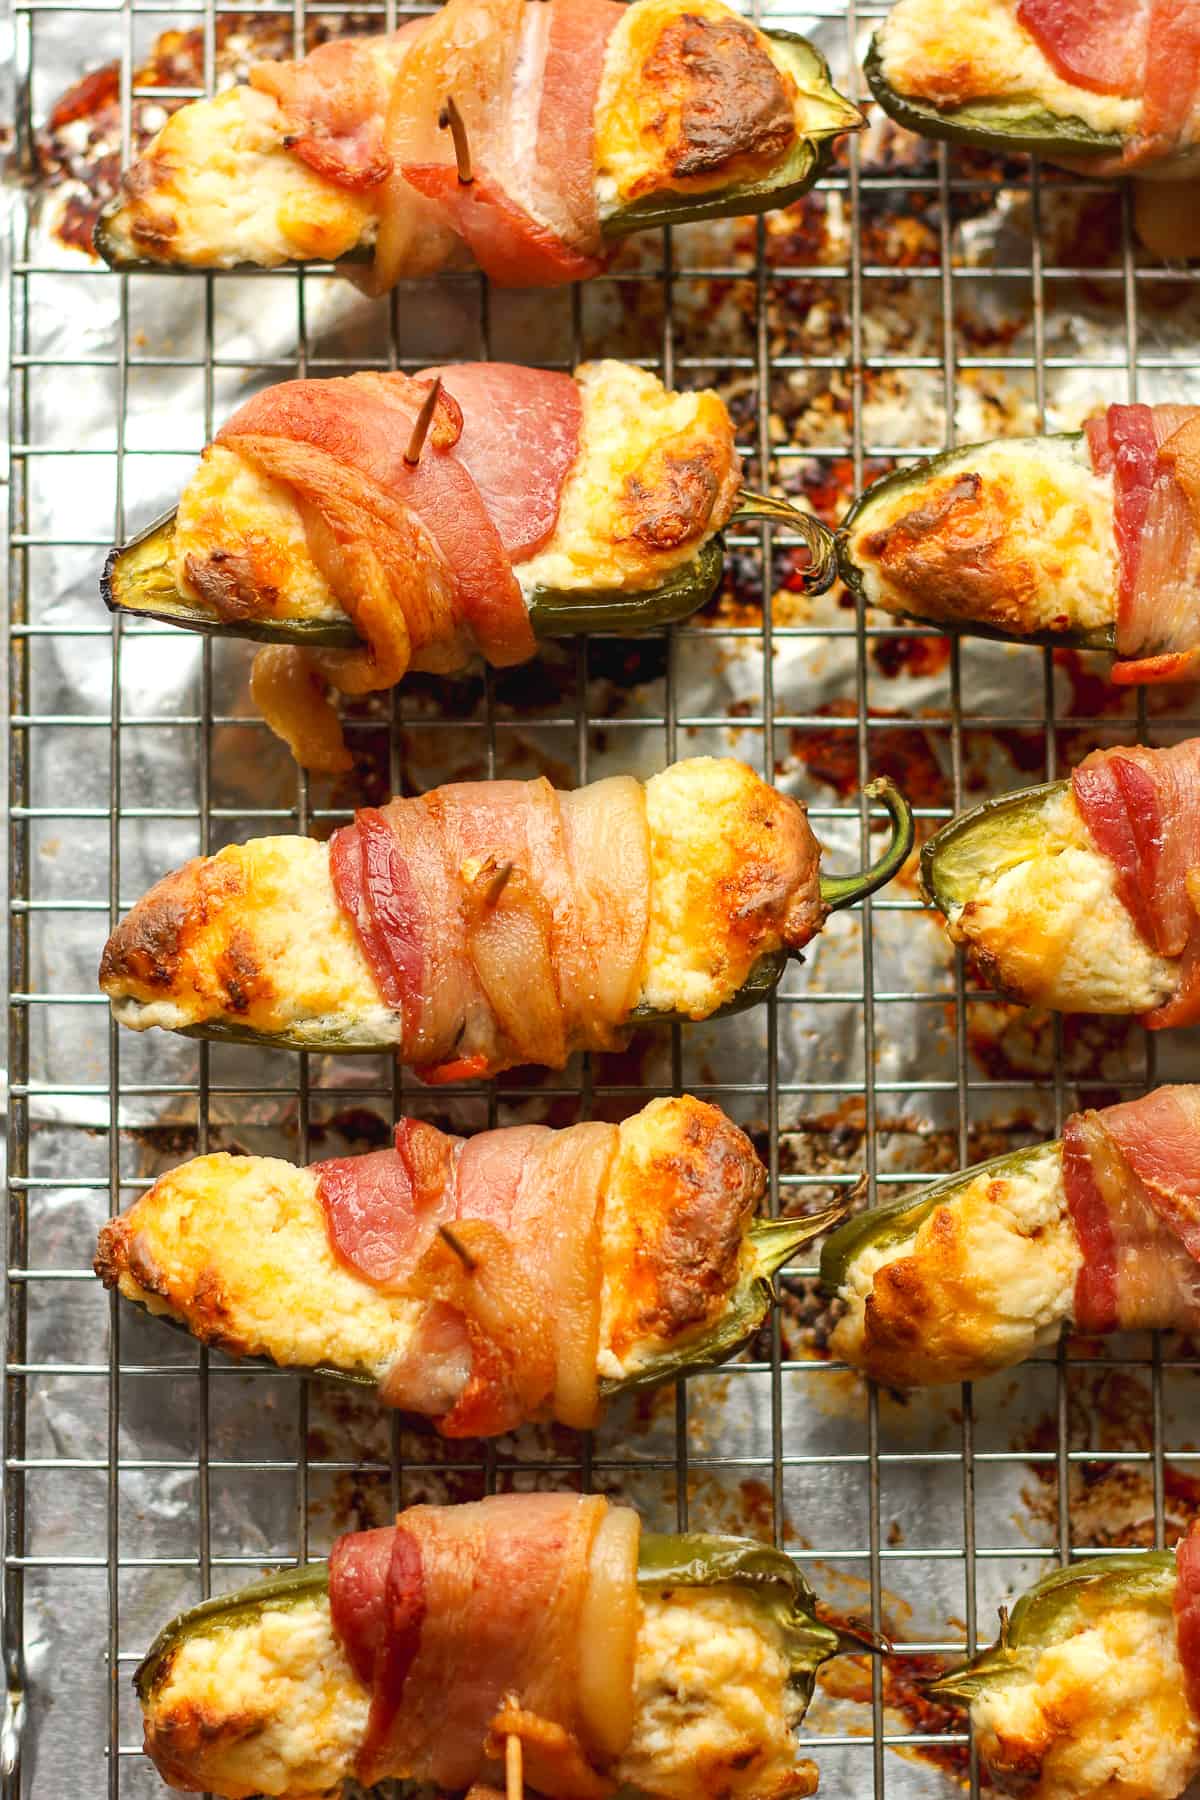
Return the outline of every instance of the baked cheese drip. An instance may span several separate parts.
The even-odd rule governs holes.
[[[949,111],[975,102],[1020,101],[1066,119],[1077,119],[1101,134],[1135,135],[1142,113],[1142,99],[1094,92],[1063,79],[1018,17],[1016,0],[898,0],[878,31],[884,77],[895,92]],[[1194,117],[1190,140],[1195,141],[1197,122]]]
[[[596,188],[602,220],[626,204],[655,195],[699,195],[758,175],[784,157],[806,125],[806,100],[768,36],[715,0],[696,0],[684,7],[675,0],[639,0],[627,7],[608,44],[595,113]]]
[[[576,373],[583,409],[579,452],[563,486],[555,531],[541,550],[513,569],[527,602],[539,588],[572,591],[599,588],[635,591],[656,586],[671,570],[690,560],[726,521],[730,483],[737,484],[729,414],[714,391],[671,392],[651,373],[611,359],[582,366]],[[290,486],[268,477],[232,446],[211,444],[181,496],[175,523],[172,570],[175,586],[194,605],[204,606],[203,574],[211,565],[237,570],[240,589],[257,594],[256,618],[344,620],[344,611],[311,555],[300,510]],[[697,532],[698,519],[714,521]]]
[[[861,571],[867,602],[888,611],[960,623],[982,623],[1012,635],[1089,630],[1111,626],[1116,618],[1119,569],[1112,476],[1092,472],[1086,441],[1044,439],[979,444],[938,462],[937,473],[913,486],[885,492],[864,508],[849,535],[848,553]]]
[[[969,947],[984,977],[1004,993],[1024,1003],[1062,1011],[1125,1015],[1151,1011],[1176,992],[1179,960],[1160,957],[1143,939],[1118,894],[1114,863],[1094,849],[1070,788],[1050,795],[1026,838],[1029,853],[996,874],[983,876],[967,904],[953,907],[946,919],[952,939]]]
[[[384,1005],[353,926],[338,904],[330,874],[328,845],[304,837],[274,837],[229,847],[187,866],[159,885],[132,938],[111,940],[100,982],[120,1023],[133,1029],[179,1030],[220,1019],[273,1036],[302,1029],[312,1039],[355,1036],[383,1049],[402,1041],[402,1017]],[[773,928],[763,937],[752,910],[757,884],[765,885],[781,851],[773,818],[774,794],[748,766],[732,759],[695,758],[673,765],[645,783],[651,866],[649,925],[642,963],[640,1004],[659,1012],[677,1008],[704,1017],[737,993],[758,956],[770,953],[782,944]]]
[[[331,1368],[381,1383],[404,1356],[427,1308],[424,1301],[384,1290],[362,1278],[334,1253],[319,1190],[319,1171],[270,1158],[214,1154],[193,1159],[165,1175],[125,1214],[104,1226],[95,1267],[107,1286],[117,1285],[125,1298],[184,1325],[197,1339],[235,1355],[265,1357],[282,1366]],[[656,1100],[619,1126],[617,1152],[601,1202],[602,1287],[598,1373],[609,1379],[631,1374],[664,1350],[703,1336],[721,1316],[754,1255],[742,1234],[728,1243],[720,1235],[729,1222],[712,1184],[728,1171],[728,1123],[712,1108],[688,1096]],[[694,1254],[684,1265],[677,1235],[686,1226]]]
[[[1098,1795],[1114,1800],[1174,1800],[1200,1771],[1200,1727],[1186,1700],[1184,1672],[1178,1656],[1175,1623],[1169,1611],[1127,1600],[1081,1616],[1070,1636],[1044,1649],[1006,1679],[989,1678],[985,1692],[971,1704],[971,1715],[979,1751],[999,1791],[1029,1800],[1095,1800]]]
[[[638,0],[608,39],[595,111],[595,184],[602,218],[626,200],[656,193],[701,193],[767,171],[786,156],[805,122],[805,100],[766,37],[715,0]],[[387,183],[357,191],[316,172],[290,150],[287,114],[274,95],[240,84],[213,99],[192,102],[171,116],[126,177],[120,204],[106,213],[104,228],[109,257],[218,268],[338,258],[374,247]],[[378,60],[390,85],[395,67],[380,38]]]
[[[1068,1210],[1058,1145],[1053,1145],[1012,1174],[980,1174],[932,1212],[910,1239],[885,1246],[868,1246],[851,1262],[840,1296],[847,1307],[830,1340],[834,1354],[886,1385],[903,1388],[974,1379],[1024,1360],[1056,1340],[1062,1325],[1070,1319],[1082,1256]]]
[[[331,1627],[328,1598],[320,1597],[183,1639],[147,1711],[146,1728],[159,1752],[217,1795],[239,1800],[258,1795],[300,1800],[341,1793],[366,1730],[371,1695],[354,1674]],[[797,1763],[791,1725],[803,1708],[788,1683],[788,1665],[778,1627],[731,1586],[701,1591],[641,1592],[636,1664],[634,1732],[613,1776],[667,1800],[777,1800],[814,1793],[817,1773],[811,1763]]]

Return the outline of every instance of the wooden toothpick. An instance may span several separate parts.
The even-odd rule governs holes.
[[[436,376],[416,418],[404,457],[406,464],[415,467],[419,462],[421,453],[442,389],[441,376]]]
[[[461,185],[470,185],[474,179],[472,167],[469,141],[464,121],[452,95],[447,97],[438,117],[438,124],[441,129],[449,129],[453,142],[458,180]]]
[[[506,1738],[505,1754],[506,1800],[523,1800],[523,1753],[521,1737],[514,1733],[509,1733]]]
[[[460,1260],[469,1273],[473,1273],[477,1266],[477,1260],[453,1230],[447,1225],[443,1224],[439,1228],[439,1234]]]

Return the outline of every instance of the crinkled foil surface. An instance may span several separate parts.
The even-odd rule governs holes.
[[[909,139],[879,117],[819,191],[770,219],[696,227],[628,244],[612,276],[575,293],[488,293],[474,276],[401,290],[389,308],[332,276],[112,276],[86,256],[90,220],[121,159],[118,58],[158,90],[220,79],[292,44],[293,14],[176,16],[168,7],[17,12],[16,82],[37,126],[24,179],[14,169],[12,679],[13,1021],[8,1474],[9,1640],[23,1645],[25,1793],[154,1796],[128,1674],[165,1617],[278,1561],[324,1553],[337,1533],[386,1520],[397,1504],[583,1480],[638,1503],[648,1524],[751,1531],[793,1550],[833,1608],[890,1632],[900,1652],[874,1676],[866,1658],[825,1670],[803,1734],[828,1796],[943,1800],[971,1780],[961,1716],[922,1700],[918,1679],[994,1628],[996,1607],[1070,1549],[1171,1542],[1200,1507],[1193,1346],[1129,1338],[1076,1346],[975,1388],[899,1400],[831,1364],[810,1264],[789,1274],[780,1322],[740,1365],[613,1408],[590,1442],[555,1428],[449,1447],[341,1390],[237,1366],[107,1298],[89,1271],[98,1224],[163,1170],[204,1147],[309,1158],[380,1144],[396,1109],[469,1131],[493,1122],[619,1117],[674,1086],[714,1098],[748,1129],[773,1168],[772,1204],[789,1211],[890,1196],[912,1178],[1054,1135],[1065,1112],[1195,1071],[1195,1033],[1151,1043],[1135,1024],[1033,1015],[990,999],[957,965],[909,870],[871,909],[836,916],[769,1008],[721,1023],[639,1036],[627,1054],[469,1094],[423,1091],[382,1060],[297,1058],[112,1031],[94,980],[110,914],[187,856],[259,833],[329,829],[354,805],[454,778],[544,773],[563,784],[704,752],[739,754],[807,802],[833,869],[857,867],[868,845],[860,792],[867,774],[891,773],[918,806],[923,836],[958,806],[1063,772],[1091,747],[1142,735],[1163,743],[1197,728],[1195,691],[1120,697],[1086,655],[946,640],[857,613],[845,593],[805,600],[786,529],[734,538],[725,589],[695,624],[664,637],[558,646],[503,676],[416,680],[355,714],[353,778],[305,784],[248,703],[249,647],[109,622],[97,590],[105,548],[171,503],[211,430],[249,390],[292,375],[487,356],[564,365],[599,354],[639,358],[682,385],[715,384],[731,405],[754,480],[805,500],[835,522],[858,485],[905,457],[992,434],[1074,428],[1099,403],[1200,397],[1200,290],[1189,272],[1155,265],[1130,245],[1120,192]],[[814,36],[851,92],[874,14],[826,4],[766,17]],[[134,98],[135,132],[162,122],[163,98]]]

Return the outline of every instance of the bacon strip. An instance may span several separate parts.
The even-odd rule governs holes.
[[[405,627],[413,664],[436,669],[461,667],[466,640],[500,667],[532,656],[535,646],[524,603],[509,560],[474,479],[453,452],[464,426],[460,408],[444,394],[417,464],[405,460],[413,427],[429,385],[404,375],[370,373],[324,381],[292,381],[262,391],[245,404],[222,429],[217,440],[241,452],[271,476],[287,483],[307,510],[310,548],[333,590],[373,650],[380,633],[359,621],[365,565],[373,588],[382,580]],[[424,580],[412,579],[414,522],[426,547],[418,556]],[[319,660],[334,673],[355,653],[334,653]]]
[[[400,1525],[344,1536],[335,1542],[328,1559],[331,1625],[358,1679],[371,1690],[372,1700],[361,1755],[369,1756],[383,1739],[403,1700],[408,1675],[417,1658],[427,1609],[420,1542]]]
[[[1074,1320],[1080,1331],[1101,1333],[1122,1329],[1195,1329],[1200,1327],[1200,1088],[1166,1086],[1137,1101],[1073,1116],[1063,1131],[1063,1177],[1069,1211],[1083,1257],[1074,1295]]]
[[[604,266],[594,175],[594,113],[608,37],[622,13],[613,0],[553,0],[535,7],[520,0],[448,0],[407,55],[392,86],[382,138],[390,167],[376,249],[375,286],[383,292],[409,270],[417,242],[409,198],[414,191],[431,203],[437,220],[492,279],[510,286],[554,285],[593,275]],[[438,123],[447,98],[454,98],[463,124],[470,162],[469,178],[463,178],[449,134]]]
[[[403,1013],[405,1058],[434,1080],[445,1064],[484,1074],[531,1060],[560,1068],[575,1048],[618,1048],[636,992],[649,920],[649,842],[642,789],[630,780],[603,782],[589,798],[569,797],[567,807],[548,782],[452,784],[417,800],[395,800],[378,815],[366,815],[373,834],[381,817],[395,836],[399,861],[409,870],[413,895],[403,909],[400,950],[410,951],[409,929],[427,964],[423,1006],[410,1037],[408,1013]],[[335,888],[389,1006],[406,992],[378,922],[397,915],[395,864],[355,853],[361,829],[356,822],[335,840]]]
[[[1111,473],[1114,481],[1114,519],[1120,559],[1116,645],[1121,660],[1114,666],[1114,680],[1128,684],[1185,679],[1200,654],[1200,511],[1188,495],[1185,478],[1189,468],[1187,428],[1200,417],[1200,409],[1189,407],[1111,406],[1103,416],[1088,421],[1087,434],[1094,468],[1100,474]]]
[[[1200,1521],[1193,1521],[1192,1526],[1176,1547],[1176,1566],[1177,1574],[1174,1601],[1177,1652],[1183,1670],[1188,1704],[1194,1716],[1200,1720]]]
[[[394,1530],[341,1539],[330,1558],[330,1602],[334,1628],[356,1672],[369,1671],[372,1700],[367,1736],[357,1759],[356,1776],[365,1787],[390,1776],[434,1783],[445,1790],[462,1792],[494,1771],[493,1731],[499,1718],[536,1744],[559,1743],[559,1769],[575,1770],[575,1782],[552,1779],[544,1789],[568,1800],[588,1800],[611,1789],[587,1756],[588,1722],[581,1695],[581,1623],[589,1590],[592,1553],[609,1508],[602,1498],[560,1494],[511,1494],[451,1507],[416,1506],[401,1514]],[[627,1613],[637,1606],[632,1570],[615,1599]]]
[[[418,1330],[382,1386],[387,1403],[434,1416],[444,1436],[494,1435],[547,1412],[564,1424],[586,1429],[596,1421],[602,1273],[600,1219],[617,1140],[616,1126],[586,1123],[557,1132],[534,1125],[484,1132],[465,1142],[410,1119],[397,1127],[395,1149],[314,1165],[334,1255],[374,1286],[427,1302]],[[440,1229],[453,1225],[453,1244],[439,1238]]]
[[[251,69],[250,84],[278,99],[290,149],[326,179],[352,191],[378,189],[381,207],[372,285],[382,293],[403,276],[430,274],[469,255],[494,280],[512,286],[555,285],[596,274],[604,265],[594,166],[594,115],[608,39],[623,13],[617,0],[549,0],[538,6],[519,0],[449,0],[438,12],[382,39],[341,41],[321,46],[300,62],[259,63]],[[451,142],[438,120],[448,96],[456,101],[466,132],[473,179],[461,182]]]
[[[1152,0],[1147,35],[1144,104],[1137,140],[1126,150],[1126,167],[1144,166],[1172,153],[1180,143],[1194,105],[1200,80],[1200,11],[1193,0]]]
[[[1153,0],[1019,0],[1017,15],[1062,78],[1093,92],[1132,97],[1142,92],[1146,66],[1146,36]]]
[[[565,481],[579,453],[583,414],[580,388],[572,376],[508,363],[450,364],[422,371],[417,380],[432,381],[436,376],[461,409],[464,424],[453,453],[473,478],[505,550],[515,566],[536,554],[555,531]]]
[[[282,108],[289,133],[288,147],[319,175],[353,192],[376,186],[388,176],[392,167],[383,142],[382,122],[388,100],[387,66],[397,67],[406,49],[425,21],[415,19],[387,38],[370,43],[347,38],[318,46],[301,61],[262,61],[250,67],[249,85],[274,97]]]
[[[396,838],[382,814],[371,807],[358,812],[354,825],[335,832],[330,843],[331,878],[340,906],[353,920],[386,1005],[401,1014],[406,1038],[420,1031],[425,963],[420,898]]]
[[[1174,996],[1142,1020],[1153,1029],[1192,1023],[1200,1018],[1200,916],[1189,877],[1200,868],[1200,739],[1193,739],[1167,749],[1123,748],[1092,753],[1072,774],[1074,798],[1096,848],[1115,865],[1118,893],[1143,939],[1162,956],[1179,959],[1179,985]]]
[[[1158,161],[1177,150],[1193,108],[1200,79],[1200,14],[1193,0],[1019,0],[1017,16],[1062,78],[1093,92],[1143,100],[1137,132],[1117,158],[1104,159],[1097,173],[1124,173]]]
[[[1083,1258],[1076,1280],[1073,1309],[1074,1323],[1081,1332],[1104,1334],[1118,1329],[1119,1255],[1108,1207],[1097,1181],[1092,1162],[1092,1136],[1085,1116],[1077,1115],[1066,1120],[1063,1136],[1063,1173],[1068,1209]]]

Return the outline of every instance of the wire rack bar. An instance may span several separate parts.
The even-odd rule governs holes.
[[[249,1378],[241,1367],[193,1346],[144,1348],[114,1297],[106,1305],[107,1356],[44,1357],[34,1311],[42,1295],[87,1298],[94,1278],[84,1263],[59,1266],[30,1227],[64,1190],[91,1202],[96,1225],[151,1184],[148,1119],[181,1131],[201,1153],[259,1107],[288,1115],[297,1158],[307,1161],[333,1110],[357,1105],[397,1118],[414,1100],[403,1073],[378,1058],[334,1077],[306,1056],[235,1074],[200,1044],[192,1079],[155,1078],[109,1021],[94,1067],[46,1072],[36,1047],[53,1032],[90,1031],[105,1002],[54,974],[38,935],[65,919],[93,920],[98,940],[134,899],[123,876],[127,829],[189,827],[200,852],[256,830],[307,832],[348,816],[314,797],[303,774],[253,807],[232,802],[213,763],[217,735],[265,730],[241,712],[206,639],[195,689],[173,709],[134,708],[124,682],[131,658],[178,645],[169,626],[44,616],[40,586],[47,556],[98,557],[137,520],[139,480],[149,458],[191,459],[199,448],[168,418],[154,441],[129,441],[136,381],[155,370],[200,380],[206,441],[236,376],[261,380],[363,367],[418,368],[391,300],[387,344],[365,357],[335,352],[309,325],[328,267],[253,272],[265,295],[295,293],[296,352],[246,360],[222,340],[224,278],[194,277],[204,297],[201,339],[170,353],[143,347],[135,322],[136,278],[49,259],[30,208],[17,205],[12,247],[10,413],[8,1201],[5,1228],[3,1635],[8,1697],[2,1728],[3,1800],[25,1800],[32,1782],[21,1756],[25,1645],[42,1578],[102,1579],[95,1624],[103,1661],[106,1762],[91,1791],[142,1796],[124,1684],[144,1645],[131,1638],[131,1574],[186,1571],[199,1598],[265,1558],[229,1540],[228,1484],[253,1477],[287,1483],[292,1530],[282,1563],[320,1553],[326,1533],[316,1509],[329,1482],[354,1476],[402,1504],[429,1473],[496,1486],[536,1478],[633,1485],[655,1473],[681,1528],[693,1521],[710,1477],[751,1479],[768,1497],[766,1533],[791,1548],[790,1482],[808,1470],[851,1471],[863,1503],[861,1524],[808,1528],[804,1557],[851,1569],[875,1629],[919,1570],[961,1569],[966,1644],[987,1636],[994,1578],[1011,1566],[1063,1563],[1074,1553],[1069,1477],[1115,1464],[1150,1474],[1155,1543],[1166,1538],[1169,1384],[1200,1362],[1161,1348],[1085,1361],[1065,1347],[1033,1360],[1029,1378],[1053,1388],[1054,1443],[1002,1447],[969,1386],[943,1439],[902,1443],[876,1391],[834,1449],[791,1440],[798,1391],[846,1380],[840,1364],[791,1360],[778,1316],[759,1355],[725,1371],[729,1396],[766,1387],[770,1446],[715,1451],[703,1436],[714,1403],[699,1389],[677,1388],[670,1447],[621,1455],[585,1438],[574,1455],[429,1454],[395,1419],[354,1457],[328,1426],[325,1394],[283,1370],[255,1370],[274,1422],[269,1450],[240,1454],[224,1430],[227,1397]],[[1035,167],[1012,178],[981,174],[940,147],[917,171],[879,171],[856,140],[824,189],[852,222],[845,253],[777,260],[765,220],[755,225],[752,263],[663,232],[658,256],[620,282],[665,297],[658,343],[629,358],[684,386],[735,375],[756,401],[740,443],[765,483],[850,464],[857,490],[888,462],[953,446],[961,394],[982,376],[1030,394],[1035,429],[1048,428],[1060,373],[1092,369],[1106,397],[1136,399],[1152,383],[1200,369],[1200,354],[1167,346],[1143,318],[1169,281],[1189,305],[1200,274],[1139,261],[1124,200],[1120,246],[1096,268],[1062,260],[1049,213],[1065,197],[1119,191]],[[652,1079],[607,1079],[603,1067],[537,1089],[538,1101],[628,1108],[686,1087],[764,1125],[771,1212],[865,1179],[871,1204],[928,1177],[889,1158],[888,1139],[923,1102],[953,1102],[955,1155],[968,1162],[975,1127],[1036,1103],[1032,1135],[1057,1133],[1079,1082],[1132,1095],[1156,1080],[1155,1044],[1100,1075],[1079,1074],[1060,1023],[1038,1067],[1004,1074],[978,1062],[975,1023],[998,1000],[954,962],[940,979],[897,987],[880,963],[894,916],[923,910],[897,889],[854,910],[858,952],[822,984],[771,996],[762,1068],[735,1080],[698,1073],[678,1025]],[[915,809],[930,824],[972,803],[971,745],[989,734],[1024,734],[1042,763],[1011,782],[1061,776],[1067,735],[1168,741],[1200,726],[1200,713],[1074,713],[1056,682],[1052,654],[1026,652],[1010,707],[973,707],[968,645],[951,642],[944,708],[911,717],[880,707],[877,651],[938,633],[867,618],[861,602],[830,624],[778,620],[678,627],[669,634],[661,690],[637,716],[592,712],[589,694],[606,640],[577,640],[570,696],[537,715],[582,783],[606,742],[647,742],[664,763],[737,727],[771,773],[812,733],[846,746],[857,789],[811,807],[818,829],[855,827],[864,861],[880,814],[861,794],[883,745],[903,741],[941,758],[947,788]],[[31,167],[36,45],[68,21],[118,34],[123,161],[132,143],[134,76],[149,27],[198,23],[203,42],[201,85],[138,91],[141,98],[214,91],[219,20],[234,15],[289,19],[297,53],[309,21],[343,9],[216,4],[14,0],[19,163]],[[892,1712],[877,1662],[860,1728],[806,1733],[813,1752],[860,1752],[852,1787],[822,1786],[832,1800],[903,1794],[906,1763],[887,1751],[964,1748],[968,1734],[918,1730]],[[508,715],[489,672],[472,720],[431,716],[400,689],[391,701],[390,780],[402,786],[404,734],[472,733],[489,776],[501,769],[526,719]],[[1072,1383],[1097,1368],[1150,1386],[1149,1434],[1097,1449],[1071,1437]],[[1050,1542],[1002,1541],[983,1506],[993,1477],[1020,1468],[1057,1481]],[[712,645],[761,654],[761,681],[737,714],[688,708],[687,656]],[[776,677],[777,658],[816,639],[853,654],[843,714],[812,710]],[[101,1481],[102,1527],[86,1547],[47,1547],[36,1531],[39,1483]],[[861,1019],[865,1043],[861,1071],[795,1080],[782,1048],[802,1007],[819,1033]],[[891,1482],[913,1469],[954,1483],[950,1542],[895,1542]],[[772,341],[775,297],[800,284],[821,284],[845,314],[837,349],[814,352]],[[816,442],[780,443],[769,413],[778,382],[823,375],[849,398]],[[122,1484],[130,1478],[195,1479],[185,1543],[149,1551]],[[81,277],[121,300],[114,341],[48,351],[36,315],[48,290],[64,309],[86,305]],[[1029,215],[1027,262],[1010,239],[981,267],[959,256],[954,233],[963,207],[1017,194]],[[146,800],[125,776],[140,733],[184,737],[197,772],[194,791]],[[730,352],[692,341],[687,306],[704,284],[731,284],[753,298],[753,326]],[[40,404],[58,376],[77,370],[79,383],[112,383],[112,442],[72,442],[70,425]],[[919,1085],[895,1076],[884,1057],[898,1007],[945,1019],[947,1054]],[[97,1442],[60,1452],[33,1429],[54,1383],[79,1383],[104,1411]],[[1059,298],[1083,280],[1121,310],[1118,335],[1082,357],[1054,335]],[[195,1455],[150,1455],[136,1442],[134,1400],[144,1382],[195,1417]],[[991,355],[963,327],[964,309],[1011,283],[1029,288],[1028,329]],[[900,443],[895,418],[872,423],[878,382],[929,381],[945,431]],[[78,831],[105,865],[103,891],[41,891],[46,839]],[[885,203],[898,215],[937,220],[937,258],[909,267],[885,260],[865,225]],[[804,1121],[854,1103],[855,1141],[842,1167],[792,1167]],[[64,483],[112,478],[111,529],[35,502],[59,458]],[[882,348],[878,328],[898,282],[920,291],[933,311],[938,342]],[[812,0],[801,21],[833,28],[850,68],[883,4]],[[729,536],[772,595],[796,536],[766,521]],[[77,705],[47,700],[55,657],[109,656],[108,682]],[[498,337],[492,297],[478,277],[453,275],[435,293],[473,306],[475,355],[486,358]],[[48,742],[104,762],[104,791],[63,779],[52,792],[39,776]],[[504,1080],[462,1092],[493,1125],[530,1094]],[[564,368],[596,352],[576,290]],[[941,1654],[962,1644],[915,1631],[902,1653]],[[389,1],[355,8],[390,29],[408,10]],[[816,1273],[803,1259],[789,1272],[800,1283]],[[1171,1444],[1171,1464],[1200,1462]]]

